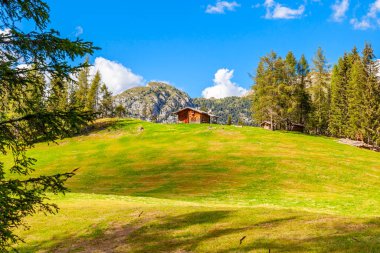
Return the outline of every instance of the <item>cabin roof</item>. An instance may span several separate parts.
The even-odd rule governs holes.
[[[297,123],[291,123],[292,126],[305,127],[303,124]]]
[[[260,124],[262,125],[266,125],[265,124],[271,125],[271,122],[269,121],[264,121]],[[273,123],[274,125],[277,123]]]
[[[173,112],[173,114],[177,114],[181,112],[186,110],[190,110],[195,111],[201,114],[205,114],[211,117],[219,118],[218,117],[218,116],[205,112],[201,110],[196,109],[191,107],[185,107],[185,108],[178,110],[180,111]]]

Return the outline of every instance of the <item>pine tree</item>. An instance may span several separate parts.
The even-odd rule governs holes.
[[[269,54],[261,58],[254,79],[254,84],[253,88],[254,92],[252,110],[253,114],[256,124],[260,124],[265,121],[270,121],[272,126],[276,124],[281,122],[281,115],[279,93],[278,85],[281,80],[283,74],[281,70],[283,66],[283,62],[281,58],[280,59],[274,51]]]
[[[83,67],[81,70],[78,74],[78,78],[77,85],[78,87],[75,94],[76,105],[84,110],[89,108],[86,108],[87,100],[87,96],[89,88],[89,67]],[[89,62],[89,58],[87,56],[84,63],[87,66],[88,66]]]
[[[113,102],[112,93],[110,92],[105,84],[102,84],[101,88],[100,89],[100,106],[99,110],[101,117],[112,117],[114,113]]]
[[[94,111],[94,112],[98,109],[99,103],[98,99],[99,95],[99,91],[101,84],[101,76],[99,72],[96,72],[96,73],[91,83],[90,89],[88,91],[86,102],[86,109],[89,110]]]
[[[372,48],[370,44],[366,44],[363,52],[362,61],[364,66],[365,72],[365,79],[366,79],[364,91],[363,110],[364,117],[361,123],[361,128],[364,133],[364,139],[367,143],[372,144],[377,144],[377,140],[379,139],[379,134],[377,130],[379,127],[379,114],[380,92],[379,82],[377,76],[379,70],[377,64],[375,60],[375,56]]]
[[[281,117],[284,123],[285,129],[288,130],[291,123],[296,120],[296,114],[297,102],[295,99],[296,86],[297,78],[297,61],[293,53],[291,51],[287,54],[283,64],[285,64],[278,67],[283,68],[283,73],[278,80],[280,82],[279,89],[280,103],[281,113]]]
[[[50,82],[50,91],[48,99],[48,105],[50,109],[55,109],[66,110],[69,106],[69,91],[68,82],[60,78],[56,77],[54,77]]]
[[[364,119],[364,113],[363,115],[364,107],[364,96],[366,79],[365,74],[365,69],[362,61],[359,57],[352,62],[352,67],[350,73],[350,78],[348,90],[348,121],[347,136],[353,139],[360,140],[364,140],[364,136],[365,134],[362,128],[362,123]]]
[[[233,116],[229,115],[228,114],[227,125],[231,125],[232,123],[232,117]]]
[[[125,117],[127,112],[126,111],[125,107],[122,105],[120,104],[116,106],[115,109],[115,115],[120,118],[121,118]]]
[[[319,47],[313,60],[314,67],[313,70],[311,93],[312,95],[313,113],[312,118],[310,123],[316,134],[327,134],[330,104],[330,96],[329,73],[326,58],[322,49]]]
[[[294,110],[295,112],[295,116],[299,124],[305,124],[306,121],[311,109],[310,100],[310,96],[306,89],[307,83],[307,76],[308,76],[310,72],[309,65],[304,55],[302,55],[298,63],[297,64],[297,79],[296,86],[294,102],[295,100],[295,106]]]
[[[349,119],[348,110],[348,100],[348,94],[350,79],[351,65],[349,57],[346,53],[344,57],[339,59],[337,64],[334,66],[331,79],[331,111],[329,121],[329,132],[334,136],[339,137],[343,137],[347,136],[348,130],[348,117]]]

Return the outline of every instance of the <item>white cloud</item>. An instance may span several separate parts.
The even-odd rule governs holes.
[[[143,77],[133,73],[131,69],[127,68],[121,64],[114,61],[111,61],[102,57],[98,57],[95,59],[95,63],[90,72],[93,76],[98,70],[101,75],[102,80],[112,92],[115,95],[121,93],[127,89],[132,88],[137,86],[141,86],[145,84]]]
[[[351,19],[350,23],[353,25],[354,29],[366,30],[366,29],[379,27],[380,25],[380,18],[378,18],[378,14],[380,11],[380,0],[377,0],[370,4],[368,12],[363,16],[360,19],[356,18]]]
[[[304,5],[300,5],[297,9],[293,9],[288,7],[286,7],[279,3],[273,0],[265,0],[264,4],[263,4],[266,9],[266,13],[265,18],[268,19],[293,19],[298,18],[302,16],[305,10],[305,6]]]
[[[243,88],[238,86],[237,84],[232,82],[231,79],[233,78],[234,70],[231,70],[224,68],[223,69],[219,69],[215,74],[214,80],[214,85],[203,90],[202,92],[202,96],[206,98],[223,98],[231,96],[242,96],[248,92],[247,90]]]
[[[75,36],[78,37],[83,34],[84,31],[82,27],[81,26],[77,26],[75,29]]]
[[[349,8],[349,0],[336,0],[335,5],[334,3],[331,7],[333,11],[332,18],[333,20],[337,22],[341,22],[345,17],[345,15],[347,11]]]
[[[367,15],[369,16],[367,17],[373,18],[377,18],[377,14],[380,10],[380,0],[376,0],[375,2],[371,4],[370,9]]]
[[[371,24],[368,18],[364,17],[363,19],[359,21],[358,19],[354,18],[350,20],[350,23],[353,25],[354,29],[361,30],[365,30],[369,28],[371,28],[372,25]]]
[[[264,5],[265,7],[269,8],[274,6],[275,2],[274,0],[265,0]]]
[[[217,1],[215,5],[208,5],[206,9],[206,13],[213,14],[224,14],[226,10],[231,11],[235,11],[236,8],[241,6],[235,1],[231,2],[218,0]]]

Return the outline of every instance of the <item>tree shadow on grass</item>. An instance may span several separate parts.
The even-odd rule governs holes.
[[[98,231],[87,237],[57,239],[58,243],[42,252],[54,252],[58,253],[69,252],[134,252],[138,253],[147,252],[187,252],[208,251],[225,253],[232,252],[270,252],[294,252],[380,252],[380,219],[369,219],[360,223],[353,223],[347,220],[338,220],[337,224],[331,224],[329,219],[316,224],[319,230],[301,239],[291,235],[294,222],[305,222],[305,226],[309,226],[302,216],[286,216],[259,221],[234,224],[228,221],[230,216],[239,215],[238,211],[223,210],[215,211],[200,211],[177,215],[159,215],[138,217],[135,221],[129,224],[115,224],[106,230]],[[34,252],[32,248],[24,249],[20,252]],[[223,243],[223,248],[219,248],[218,241]],[[316,218],[313,222],[320,222]],[[329,233],[322,233],[325,229]],[[246,234],[246,239],[241,241]]]
[[[137,126],[142,124],[143,123],[136,120],[130,119],[103,119],[105,120],[95,121],[82,129],[74,136],[79,136],[84,135],[82,136],[87,136],[91,134],[95,134],[104,130],[113,131],[119,130],[128,127],[132,127]]]

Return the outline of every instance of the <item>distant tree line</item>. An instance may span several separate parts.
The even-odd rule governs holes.
[[[288,130],[292,124],[302,124],[309,133],[361,140],[374,145],[380,145],[380,90],[379,69],[371,44],[366,44],[362,53],[359,53],[356,47],[350,52],[343,55],[333,67],[331,72],[323,51],[320,47],[314,56],[311,69],[304,55],[298,60],[291,51],[283,58],[273,52],[261,58],[254,79],[253,89],[254,93],[252,110],[254,120],[259,124],[265,121],[271,122],[272,128]]]
[[[111,117],[115,115],[115,111],[112,94],[107,87],[102,81],[100,73],[98,71],[92,78],[90,75],[90,66],[87,59],[86,59],[80,71],[70,78],[57,76],[50,78],[41,71],[39,71],[33,66],[27,67],[27,78],[34,81],[22,92],[28,99],[23,101],[27,102],[29,107],[34,108],[35,111],[39,111],[44,109],[49,110],[66,110],[69,108],[77,108],[77,110],[95,113],[99,117]],[[13,109],[16,106],[9,106],[7,113],[9,115],[14,114]],[[40,84],[37,89],[31,86],[36,83]]]

